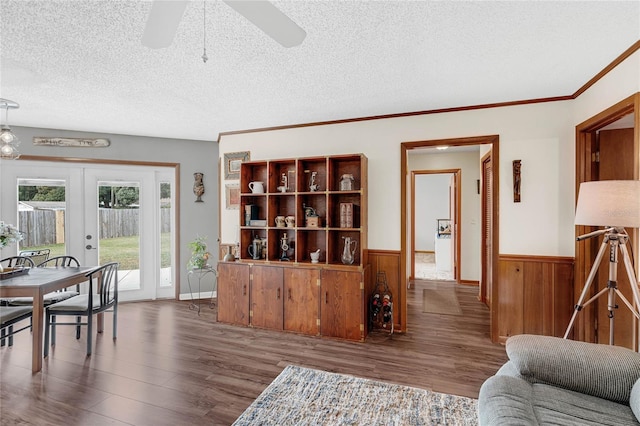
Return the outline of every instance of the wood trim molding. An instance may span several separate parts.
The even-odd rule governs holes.
[[[499,135],[488,135],[484,136],[405,142],[401,143],[400,168],[401,185],[400,194],[401,198],[400,203],[401,212],[400,217],[401,222],[400,231],[400,270],[401,288],[406,288],[407,272],[407,257],[408,253],[407,238],[407,208],[407,189],[410,184],[408,169],[408,151],[416,148],[447,145],[452,146],[488,144],[492,146],[492,158],[495,164],[499,164]],[[493,287],[492,296],[494,300],[499,291],[498,270],[499,236],[499,190],[500,184],[498,167],[494,167],[492,172],[493,186],[493,215],[492,219],[493,229],[492,238],[493,242],[492,253],[493,262],[492,267]],[[497,303],[492,301],[490,315],[490,332],[492,341],[498,342],[498,328]],[[400,301],[402,308],[402,323],[407,324],[406,293]]]
[[[456,191],[456,203],[457,207],[455,221],[458,226],[458,230],[455,234],[455,241],[456,261],[454,267],[454,280],[458,282],[460,278],[461,250],[461,230],[461,213],[462,209],[461,202],[461,169],[458,168],[454,169],[413,170],[411,170],[411,205],[412,209],[410,217],[411,223],[411,229],[415,230],[416,225],[415,196],[415,179],[417,175],[444,174],[450,174],[454,175]],[[415,232],[412,232],[410,239],[410,253],[419,253],[415,249]],[[412,256],[410,262],[411,267],[410,279],[415,279],[415,256]]]
[[[591,87],[640,48],[640,40],[638,40],[603,69],[571,95],[565,95],[553,97],[537,98],[532,99],[483,104],[418,111],[349,118],[345,119],[314,122],[258,128],[223,132],[219,133],[217,141],[219,144],[222,137],[225,136],[291,129],[318,126],[341,124],[384,119],[388,119],[455,112],[494,108],[541,103],[571,100],[575,99]]]
[[[617,66],[629,57],[638,50],[640,49],[640,39],[631,46],[615,59],[601,71],[586,83],[571,96],[574,100],[576,98],[587,90]]]
[[[633,179],[640,179],[640,92],[637,92],[584,121],[576,126],[575,141],[575,166],[576,170],[575,179],[575,195],[574,206],[577,201],[580,183],[598,179],[597,172],[592,166],[592,148],[595,144],[597,130],[629,114],[634,114]],[[592,256],[595,242],[590,240],[575,243],[575,261],[574,268],[575,282],[581,284],[586,282],[593,262]],[[596,316],[594,306],[587,306],[577,318],[573,331],[575,340],[592,342],[596,340],[595,330]],[[640,326],[636,320],[633,324],[635,340],[633,344],[636,348],[640,346]],[[593,227],[581,226],[575,226],[575,237],[591,232]],[[632,229],[632,237],[634,241],[640,241],[640,230]],[[582,287],[575,286],[573,299],[578,300]],[[629,49],[627,53],[631,54],[640,48],[640,41],[634,44],[635,50]],[[636,274],[640,269],[640,267],[636,266]]]
[[[94,159],[90,158],[68,157],[42,156],[32,155],[21,155],[16,161],[26,160],[33,161],[58,162],[80,163],[95,164],[122,165],[133,165],[157,167],[179,167],[180,163],[168,162],[133,161],[132,160],[108,159]]]
[[[499,261],[513,261],[547,263],[573,263],[575,259],[574,257],[558,256],[546,256],[530,255],[508,254],[501,254],[499,257]]]

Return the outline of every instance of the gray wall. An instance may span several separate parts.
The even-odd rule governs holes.
[[[217,142],[189,140],[155,138],[115,134],[84,132],[11,126],[21,142],[19,149],[21,155],[108,160],[118,160],[180,163],[180,222],[179,226],[180,238],[178,249],[180,254],[180,293],[184,295],[189,293],[186,264],[190,256],[187,244],[198,235],[208,237],[209,251],[213,254],[211,265],[215,267],[217,263],[218,243],[218,214],[219,210],[218,181],[218,166],[219,148]],[[108,138],[112,144],[106,148],[72,148],[41,146],[34,146],[31,139],[35,136],[67,137]],[[193,172],[204,172],[205,193],[202,198],[203,203],[195,203],[193,192]],[[203,292],[213,289],[206,288],[203,281]],[[1,182],[0,189],[6,184]]]

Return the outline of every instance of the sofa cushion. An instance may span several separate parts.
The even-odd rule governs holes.
[[[598,426],[602,425],[621,426],[625,425],[634,426],[639,425],[630,407],[604,399],[543,384],[533,384],[519,378],[506,375],[497,375],[490,378],[482,385],[479,396],[479,425],[531,425]]]
[[[519,335],[508,338],[506,345],[506,351],[511,361],[521,376],[531,383],[544,383],[628,405],[634,382],[640,378],[640,354],[621,347],[567,340],[554,337],[530,335]]]

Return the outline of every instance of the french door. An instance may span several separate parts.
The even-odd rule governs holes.
[[[99,265],[113,261],[119,262],[119,298],[123,301],[175,297],[175,284],[173,234],[175,227],[174,213],[170,207],[175,205],[173,169],[160,167],[97,165],[61,165],[32,161],[2,162],[2,190],[0,216],[7,222],[16,221],[32,238],[28,242],[34,246],[13,248],[50,248],[54,254],[69,254],[74,256],[84,265]],[[34,215],[35,210],[57,208],[54,223],[44,226],[47,215]],[[40,234],[56,234],[54,243],[50,238]],[[48,198],[57,201],[33,201]]]

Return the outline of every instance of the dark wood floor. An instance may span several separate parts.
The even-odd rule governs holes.
[[[24,332],[16,335],[13,348],[0,348],[0,424],[75,425],[129,424],[140,425],[227,425],[232,423],[287,364],[294,364],[476,398],[482,382],[494,373],[506,359],[504,348],[489,341],[488,309],[477,301],[475,287],[455,286],[464,315],[459,316],[422,313],[422,290],[428,283],[419,281],[409,289],[408,333],[403,335],[374,332],[365,343],[355,343],[219,324],[215,322],[216,311],[204,303],[200,316],[188,308],[188,302],[163,301],[120,304],[118,338],[114,343],[111,337],[111,314],[107,314],[105,333],[98,336],[93,355],[85,357],[85,330],[80,340],[76,342],[72,327],[59,327],[57,346],[45,361],[42,372],[32,376],[30,369],[30,333]]]

